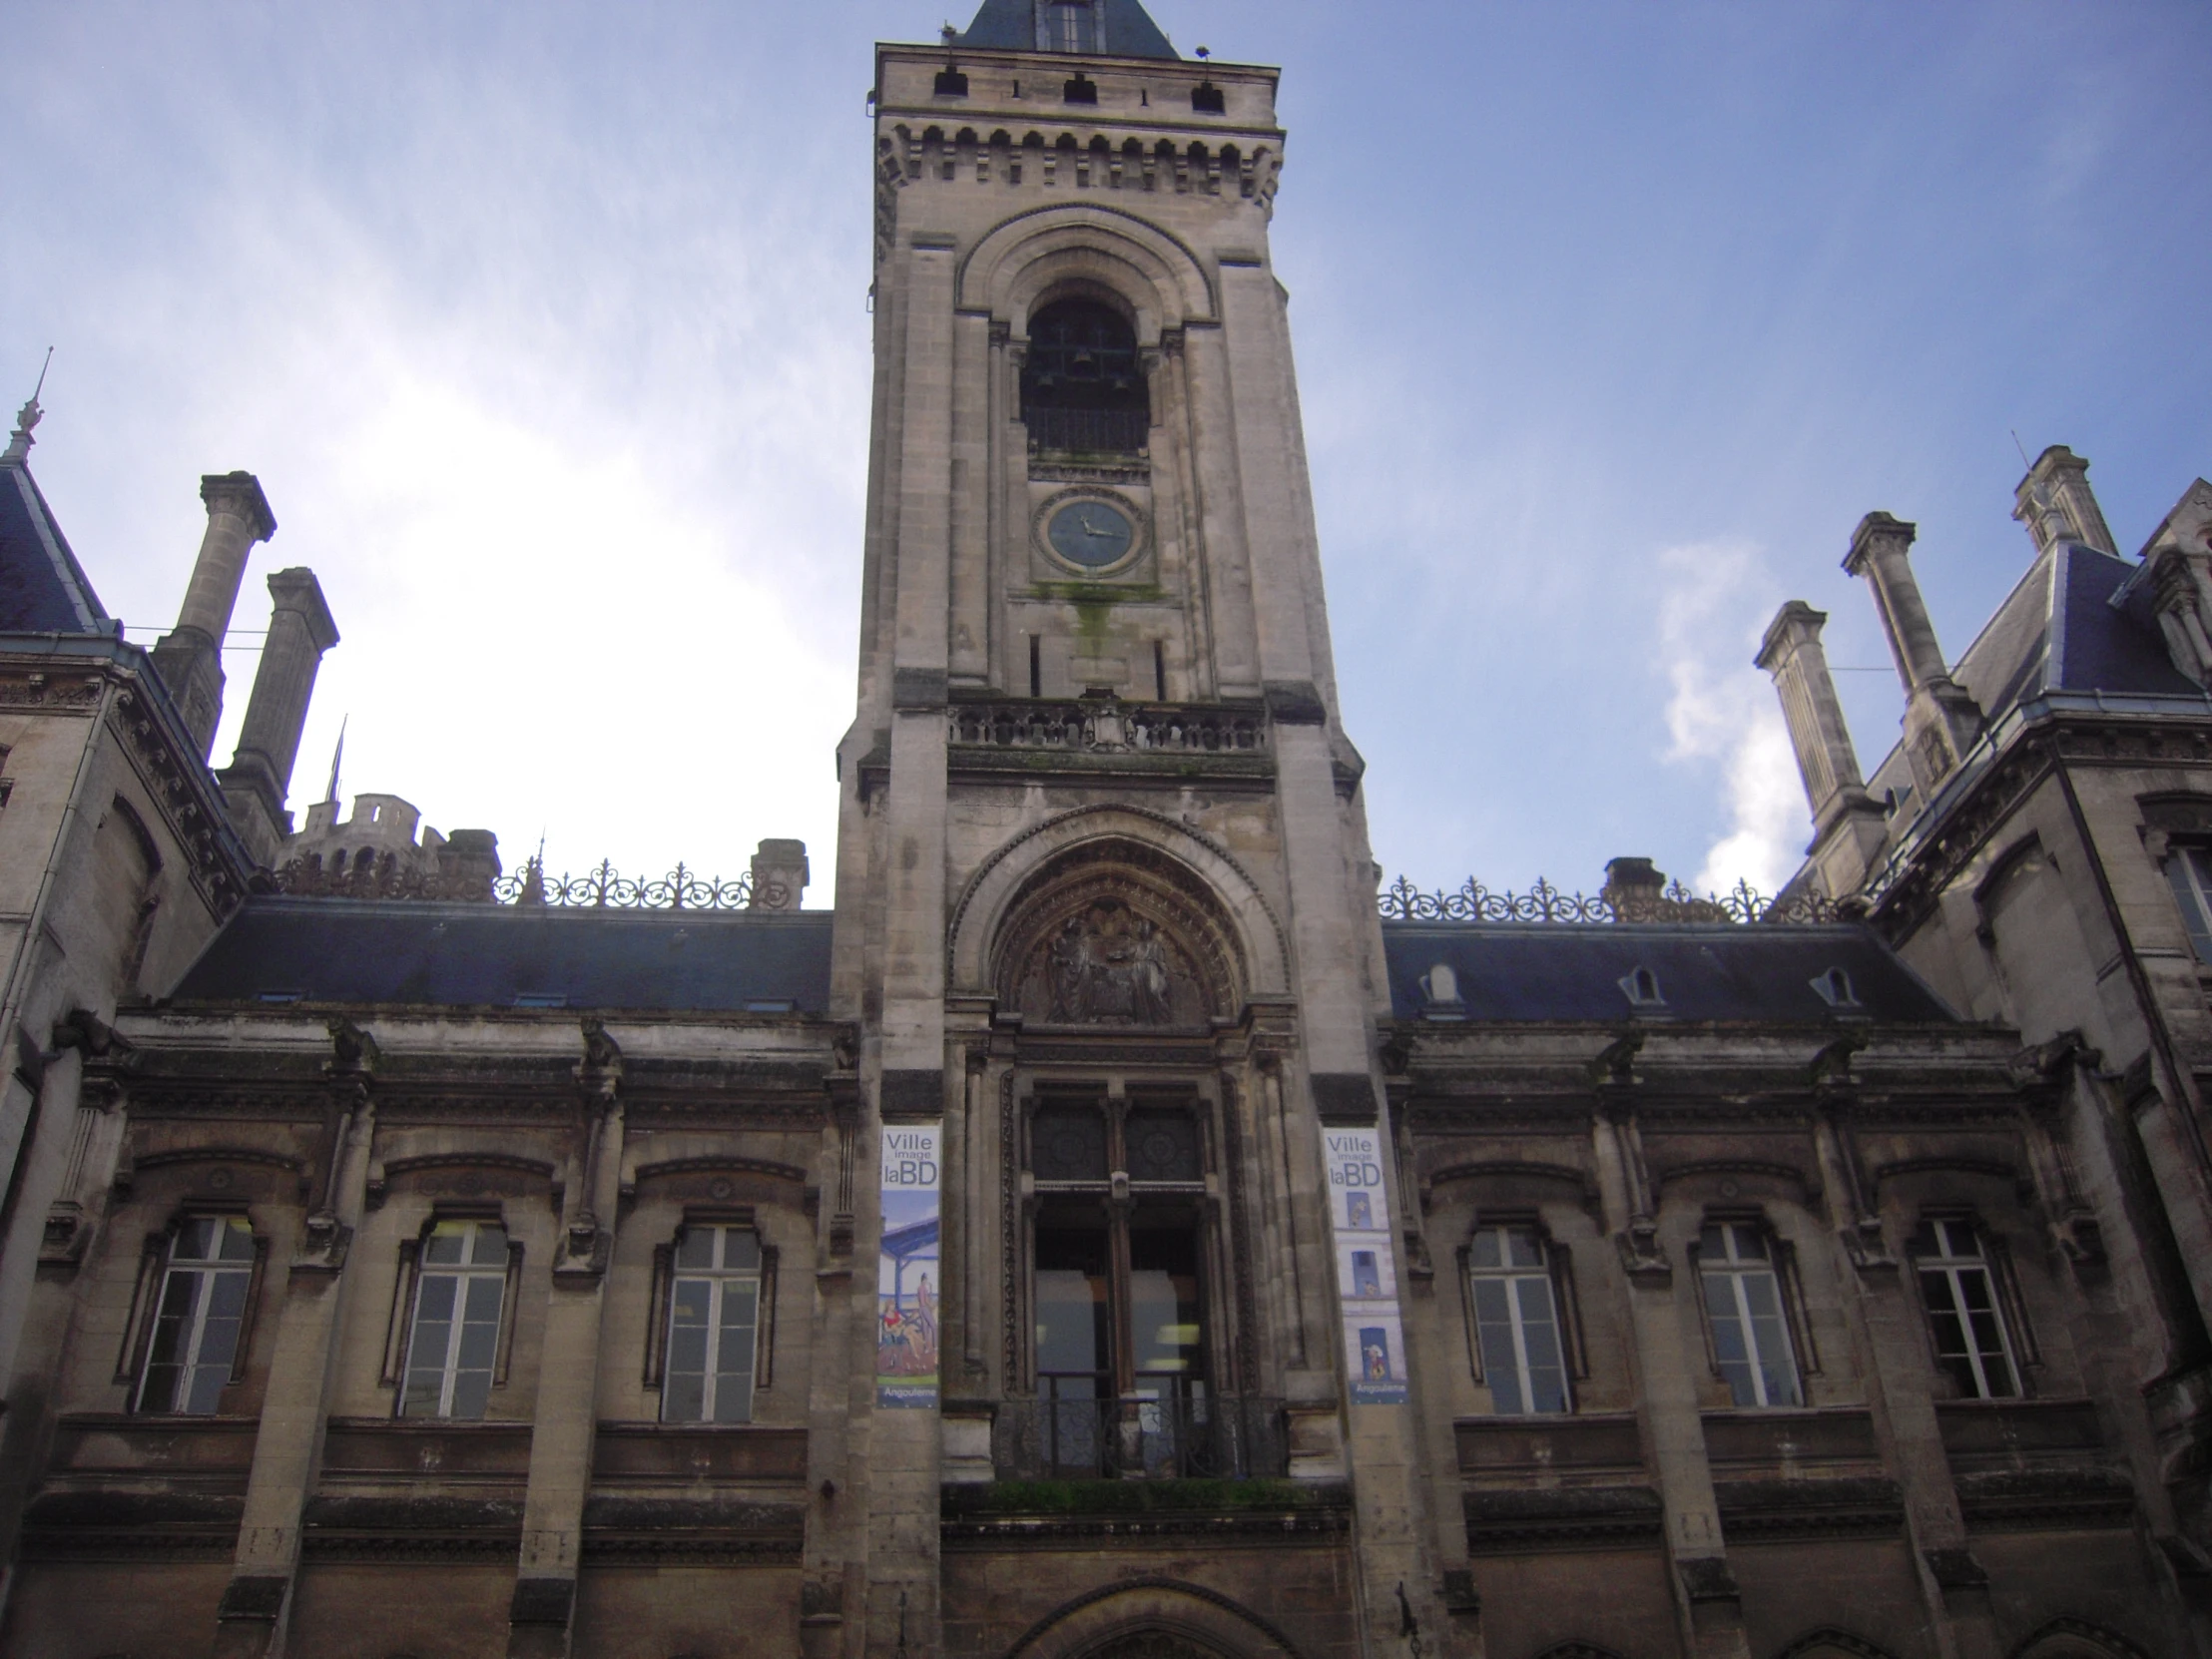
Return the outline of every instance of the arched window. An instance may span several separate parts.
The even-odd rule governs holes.
[[[1126,317],[1110,306],[1094,299],[1070,298],[1044,306],[1030,319],[1028,351],[1021,374],[1021,406],[1032,449],[1138,454],[1145,449],[1149,424],[1149,394],[1138,358],[1134,329]]]
[[[141,1412],[211,1414],[219,1411],[222,1390],[237,1380],[257,1263],[257,1242],[248,1219],[234,1216],[190,1218],[180,1224],[169,1239],[161,1290],[134,1406]]]
[[[499,1223],[473,1220],[437,1220],[421,1242],[399,1414],[474,1420],[484,1417],[498,1366],[511,1260],[508,1236]]]

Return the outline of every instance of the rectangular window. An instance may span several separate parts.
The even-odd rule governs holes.
[[[2165,872],[2174,891],[2191,944],[2200,963],[2212,965],[2212,849],[2177,845],[2165,862]]]
[[[763,1257],[759,1237],[750,1227],[687,1227],[678,1241],[674,1257],[662,1416],[665,1421],[733,1423],[751,1421],[761,1313]]]
[[[1737,1223],[1706,1226],[1699,1241],[1699,1265],[1715,1360],[1737,1406],[1796,1406],[1804,1401],[1788,1332],[1782,1288],[1768,1240],[1756,1226]]]
[[[1926,1223],[1915,1245],[1916,1267],[1932,1324],[1936,1363],[1954,1381],[1960,1396],[1970,1398],[2006,1398],[2018,1395],[2017,1372],[1989,1265],[1972,1223],[1962,1220],[1934,1220]]]
[[[496,1366],[509,1256],[507,1234],[497,1223],[470,1221],[438,1221],[423,1242],[400,1408],[400,1415],[476,1420],[484,1415]]]
[[[253,1276],[255,1244],[250,1224],[242,1218],[204,1218],[184,1222],[172,1239],[136,1407],[139,1411],[211,1414],[218,1410],[222,1388],[230,1383],[238,1354]]]
[[[1544,1244],[1532,1229],[1499,1227],[1477,1230],[1468,1251],[1469,1288],[1482,1367],[1497,1413],[1564,1412],[1571,1408],[1560,1324]]]

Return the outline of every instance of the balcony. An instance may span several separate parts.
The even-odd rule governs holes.
[[[1288,1470],[1288,1441],[1283,1400],[1271,1397],[1209,1394],[1179,1377],[1156,1390],[1140,1383],[1139,1395],[1098,1397],[1083,1379],[1041,1378],[1039,1397],[1001,1401],[994,1410],[991,1439],[993,1472],[1001,1480],[1160,1479],[1250,1480],[1283,1478]]]
[[[1125,459],[1143,455],[1148,447],[1150,419],[1145,408],[1119,409],[1047,407],[1032,406],[1023,411],[1031,455]]]
[[[1266,780],[1275,774],[1266,711],[1251,705],[1136,703],[1102,695],[1068,700],[1032,699],[957,701],[948,710],[949,765],[954,774],[968,773],[1069,776],[1151,774],[1173,779]]]

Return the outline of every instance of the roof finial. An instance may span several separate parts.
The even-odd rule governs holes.
[[[0,454],[0,461],[21,463],[27,460],[28,450],[34,442],[32,433],[44,413],[37,399],[55,348],[50,345],[41,369],[33,394],[18,412],[17,423],[5,452]]]

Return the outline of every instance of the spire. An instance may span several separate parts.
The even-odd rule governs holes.
[[[35,441],[31,434],[44,414],[38,399],[55,348],[50,345],[33,393],[18,412],[16,425],[5,452],[0,454],[0,463],[22,464],[27,461],[28,450]]]
[[[345,731],[349,716],[341,718],[341,728],[334,747],[324,802],[334,808],[338,804],[340,768]]]
[[[1177,59],[1178,53],[1138,0],[985,0],[957,44],[970,48],[1072,53],[1085,55]]]

